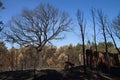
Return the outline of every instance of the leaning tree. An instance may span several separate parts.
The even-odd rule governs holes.
[[[60,40],[64,38],[64,34],[63,33],[70,30],[70,28],[71,20],[69,16],[66,12],[62,11],[61,11],[57,8],[49,4],[40,4],[39,6],[32,10],[26,9],[23,10],[21,14],[17,16],[12,18],[9,22],[8,25],[9,25],[9,29],[6,30],[9,30],[5,32],[5,34],[7,37],[7,39],[6,40],[10,42],[16,43],[22,46],[34,46],[39,54],[47,43],[51,43],[52,40]]]

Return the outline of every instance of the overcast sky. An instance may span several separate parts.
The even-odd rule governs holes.
[[[89,38],[89,40],[93,41],[93,32],[91,28],[93,28],[90,26],[92,26],[90,22],[91,20],[90,14],[90,10],[91,8],[102,9],[104,13],[105,14],[111,19],[112,19],[117,15],[120,10],[120,0],[0,0],[1,1],[3,2],[5,8],[4,10],[0,10],[0,18],[5,24],[10,20],[12,16],[16,16],[16,15],[21,13],[22,9],[26,8],[33,9],[39,5],[41,3],[49,3],[53,5],[54,6],[55,6],[61,10],[63,10],[69,13],[69,14],[73,20],[73,23],[75,23],[71,26],[76,27],[77,25],[76,16],[76,12],[78,8],[82,11],[83,11],[86,19],[87,27],[86,38],[86,42]],[[66,33],[66,38],[64,40],[60,41],[53,41],[53,44],[57,46],[67,45],[68,44],[72,43],[74,45],[78,44],[76,43],[81,43],[81,39],[77,37],[74,33],[78,33],[77,32],[76,30],[72,33]],[[10,47],[10,44],[6,44],[7,47]],[[100,38],[99,37],[98,42],[102,40],[99,40],[102,38]]]

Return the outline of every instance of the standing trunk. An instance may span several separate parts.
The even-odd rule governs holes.
[[[38,67],[40,70],[41,66],[41,59],[42,61],[41,57],[42,58],[40,53],[43,52],[41,50],[37,49],[36,50],[38,55],[34,60],[33,67],[34,72],[33,76],[35,80],[36,76],[36,68]],[[38,61],[39,62],[37,62],[37,61]],[[38,66],[37,64],[38,63]]]
[[[109,65],[109,61],[108,48],[106,36],[105,31],[103,28],[103,33],[105,44],[105,49],[106,55],[105,53],[106,57],[105,55],[107,61],[108,67]]]
[[[40,50],[38,53],[38,61],[39,59],[38,65],[39,63],[38,67],[41,68],[43,67],[43,52],[44,54],[43,50]]]
[[[85,45],[84,38],[84,34],[82,34],[82,43],[83,43],[82,47],[83,53],[84,65],[84,71],[86,74],[86,65],[85,52]]]
[[[86,73],[86,61],[85,56],[86,58],[85,49],[85,27],[84,16],[82,12],[78,9],[77,14],[77,18],[80,29],[82,40],[82,49],[83,55],[83,59],[84,63],[83,61],[84,65],[84,73]]]
[[[109,61],[108,48],[106,35],[106,19],[101,10],[98,11],[98,15],[100,22],[101,26],[104,39],[105,45],[105,53],[106,51],[105,57],[109,68]]]
[[[95,13],[93,8],[91,11],[93,24],[94,30],[94,37],[95,49],[97,53],[97,48],[96,35],[96,31],[95,18]]]

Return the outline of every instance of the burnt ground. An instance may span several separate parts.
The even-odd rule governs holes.
[[[37,70],[35,74],[37,75],[34,75],[34,70],[26,70],[22,71],[24,70],[15,71],[11,71],[1,72],[0,75],[0,80],[120,80],[120,69],[112,69],[110,73],[109,74],[101,72],[92,71],[92,73],[89,69],[85,75],[83,71],[84,70],[77,68],[71,68],[73,69],[63,70],[58,70],[60,71],[48,69],[38,71]]]

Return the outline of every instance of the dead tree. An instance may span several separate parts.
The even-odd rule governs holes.
[[[105,46],[105,51],[106,55],[105,53],[106,57],[105,55],[107,62],[108,66],[109,65],[109,61],[108,48],[107,42],[106,31],[107,24],[106,23],[106,18],[103,13],[102,10],[98,10],[98,17],[101,29],[102,29],[102,34],[104,38]]]
[[[106,27],[107,32],[110,36],[113,42],[116,49],[119,54],[120,54],[120,51],[116,44],[115,39],[113,35],[113,31],[112,30],[111,25],[108,25],[107,29]]]
[[[85,50],[85,26],[86,28],[84,19],[84,15],[78,8],[77,15],[77,19],[80,30],[82,42],[82,50],[83,54],[84,68],[84,73],[86,73],[86,62],[85,55],[86,57]]]
[[[117,16],[112,22],[112,26],[114,31],[113,31],[117,38],[120,40],[120,11]]]
[[[95,49],[97,53],[97,47],[96,34],[96,29],[95,16],[95,10],[93,8],[91,11],[92,20],[94,29],[94,37]]]
[[[9,30],[5,32],[6,37],[7,36],[6,40],[9,41],[14,40],[14,42],[22,46],[34,46],[36,48],[39,58],[41,62],[40,63],[42,66],[42,50],[46,44],[51,44],[51,41],[54,40],[59,40],[64,39],[64,35],[63,37],[64,32],[66,32],[70,30],[70,28],[71,20],[69,16],[66,12],[62,11],[61,11],[55,7],[49,4],[40,4],[39,6],[32,10],[26,9],[22,11],[22,14],[16,17],[13,17],[9,23],[9,25],[10,29],[6,29]]]
[[[23,13],[19,16],[12,18],[10,22],[9,23],[9,27],[10,27],[9,31],[6,31],[5,34],[7,37],[6,41],[10,41],[14,40],[14,43],[16,43],[22,46],[34,46],[38,52],[38,53],[42,51],[43,47],[47,44],[51,43],[52,40],[59,40],[64,39],[64,35],[63,37],[64,32],[69,31],[70,29],[71,20],[68,15],[67,13],[59,11],[60,10],[55,7],[49,4],[41,4],[33,10],[26,9],[21,12]]]

